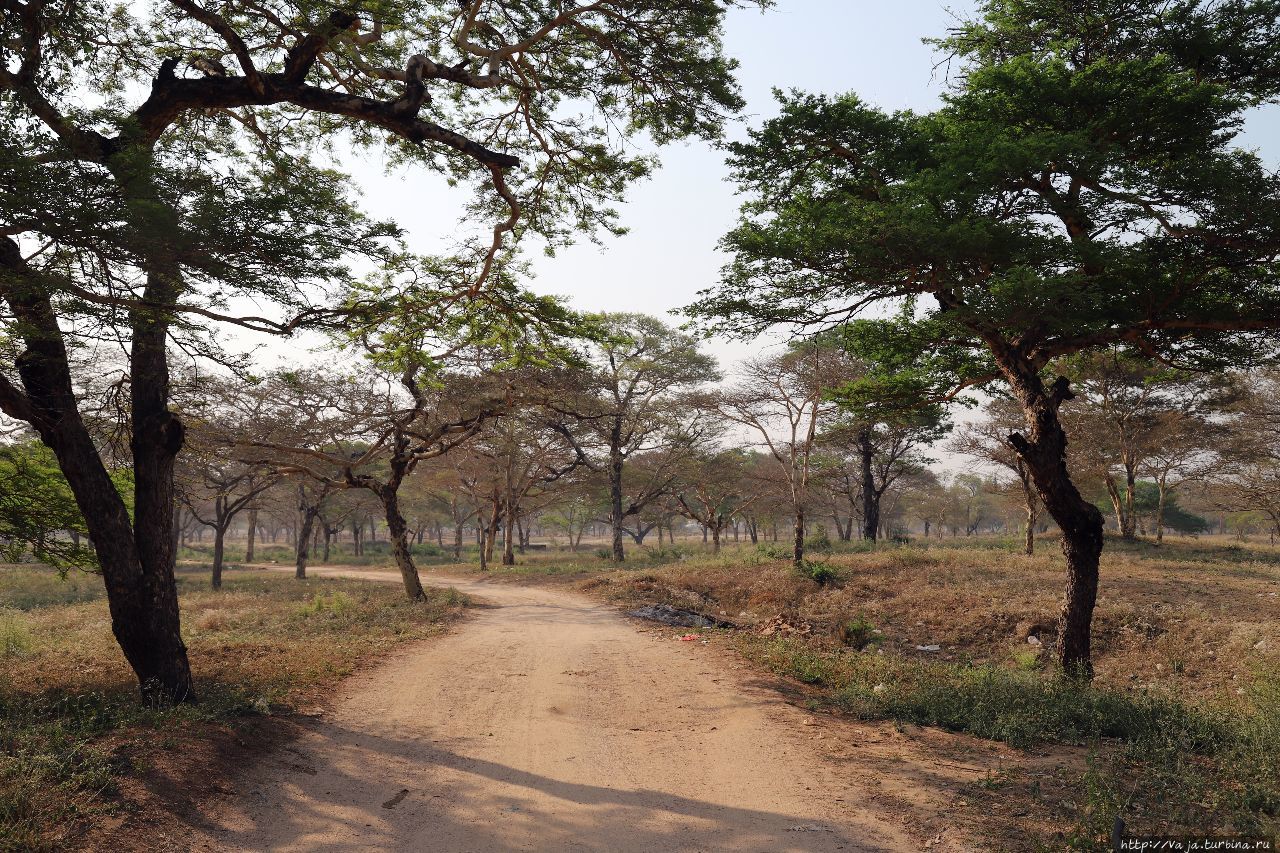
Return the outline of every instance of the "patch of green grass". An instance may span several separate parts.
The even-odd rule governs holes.
[[[69,604],[100,599],[106,595],[100,575],[77,570],[71,571],[64,575],[53,569],[37,565],[15,565],[11,566],[0,566],[0,609],[6,608],[27,611],[45,607]]]
[[[304,618],[318,617],[322,618],[343,619],[348,618],[356,609],[353,600],[340,590],[318,592],[308,601],[298,606],[295,611]]]
[[[21,614],[16,611],[0,609],[0,659],[7,659],[20,657],[29,653],[33,646],[32,637]]]
[[[860,615],[844,622],[840,627],[841,640],[844,645],[860,651],[880,643],[881,638],[876,631],[875,625],[864,616]]]
[[[1041,669],[1043,661],[1038,650],[1031,648],[1017,648],[1012,651],[1010,657],[1017,669],[1026,672],[1032,672]]]
[[[819,585],[824,586],[833,581],[837,580],[839,576],[837,569],[827,563],[811,561],[805,561],[798,568],[801,574]]]

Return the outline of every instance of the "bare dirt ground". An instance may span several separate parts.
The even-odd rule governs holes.
[[[874,851],[975,849],[950,815],[965,806],[956,791],[996,764],[997,754],[971,756],[967,764],[947,766],[915,749],[911,734],[816,716],[792,705],[714,645],[674,640],[672,630],[642,630],[609,607],[560,590],[427,576],[423,580],[455,586],[481,601],[476,615],[450,635],[415,645],[345,683],[319,721],[248,769],[216,815],[191,830],[188,850],[395,851],[597,850],[606,851]],[[394,573],[320,568],[312,572],[399,581]]]

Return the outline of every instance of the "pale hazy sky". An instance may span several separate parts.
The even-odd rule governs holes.
[[[942,33],[953,19],[941,0],[781,0],[768,12],[737,10],[728,15],[725,50],[740,61],[739,78],[747,106],[742,117],[728,129],[732,138],[774,113],[773,88],[829,92],[854,91],[880,107],[928,109],[937,104],[942,82],[934,77],[932,52],[920,39]],[[566,297],[581,310],[635,311],[661,315],[692,302],[697,291],[715,283],[725,257],[716,251],[717,240],[733,225],[739,202],[726,178],[723,153],[703,141],[661,148],[662,167],[652,179],[633,186],[621,211],[628,235],[605,240],[603,247],[584,242],[551,258],[535,257],[533,289]],[[365,190],[365,203],[372,213],[393,217],[412,232],[416,248],[430,249],[442,234],[454,231],[447,204],[433,215],[430,198],[443,190],[439,183],[419,173],[383,174],[374,162],[353,169]],[[758,350],[760,345],[712,342],[709,348],[728,368],[734,360]],[[948,3],[950,9],[968,11],[971,2]]]
[[[933,67],[937,57],[921,39],[943,34],[951,23],[974,10],[973,0],[781,0],[768,12],[739,10],[729,13],[725,50],[740,61],[739,79],[748,107],[728,132],[735,137],[774,113],[773,87],[831,93],[853,91],[880,108],[929,110],[937,105],[945,80]],[[560,253],[556,258],[534,258],[536,291],[567,296],[574,307],[584,310],[636,311],[661,315],[692,302],[697,291],[714,283],[725,257],[716,251],[717,240],[733,225],[739,201],[725,179],[724,155],[703,141],[661,148],[662,169],[650,180],[633,187],[620,211],[630,234],[606,240],[602,247],[587,243]],[[444,198],[451,195],[438,178],[420,172],[386,175],[375,161],[351,168],[363,188],[366,207],[376,215],[393,217],[411,232],[413,248],[429,252],[455,230],[455,207]],[[1270,162],[1280,166],[1280,115],[1274,109],[1250,124],[1247,145],[1261,148]],[[764,345],[712,342],[710,349],[726,366]]]

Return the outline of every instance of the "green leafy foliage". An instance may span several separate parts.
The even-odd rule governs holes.
[[[692,313],[720,331],[749,335],[779,323],[815,327],[839,323],[874,305],[881,316],[849,325],[842,334],[881,370],[860,388],[903,398],[944,397],[959,387],[986,383],[1016,362],[1038,371],[1059,355],[1115,342],[1137,343],[1183,364],[1204,367],[1252,363],[1275,349],[1267,330],[1280,326],[1280,179],[1253,154],[1233,146],[1247,108],[1275,101],[1280,91],[1280,6],[1273,0],[1063,3],[1058,0],[993,0],[938,45],[956,60],[955,86],[934,114],[886,113],[851,95],[778,94],[781,113],[731,147],[730,165],[748,197],[740,224],[723,239],[733,257],[718,287],[703,293]]]
[[[84,521],[70,488],[50,450],[39,443],[0,445],[0,481],[6,485],[0,492],[0,559],[11,562],[20,562],[28,556],[65,571],[71,568],[92,568],[97,564],[92,549],[83,538],[78,541],[72,537],[88,535]],[[122,497],[130,492],[131,484],[130,473],[122,471],[113,476]]]

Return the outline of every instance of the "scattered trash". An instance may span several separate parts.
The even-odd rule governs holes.
[[[815,824],[807,824],[789,827],[787,831],[794,832],[831,832],[832,830],[828,827]]]
[[[699,635],[693,634],[687,634],[680,637],[681,641],[689,642],[696,641],[700,639]]]
[[[1027,637],[1026,641],[1029,645],[1036,646],[1041,646],[1042,644],[1039,638],[1035,635],[1031,635]]]
[[[718,628],[731,628],[736,627],[731,623],[692,611],[674,607],[666,604],[655,604],[644,606],[628,612],[627,615],[664,624],[683,627]]]
[[[813,625],[805,621],[795,622],[789,621],[784,614],[779,613],[762,626],[758,632],[760,636],[807,636],[813,633]]]
[[[916,650],[928,652],[937,652],[941,650],[941,645],[916,645]]]
[[[888,690],[888,686],[883,683],[878,683],[872,688],[872,692],[877,695],[883,694]]]

